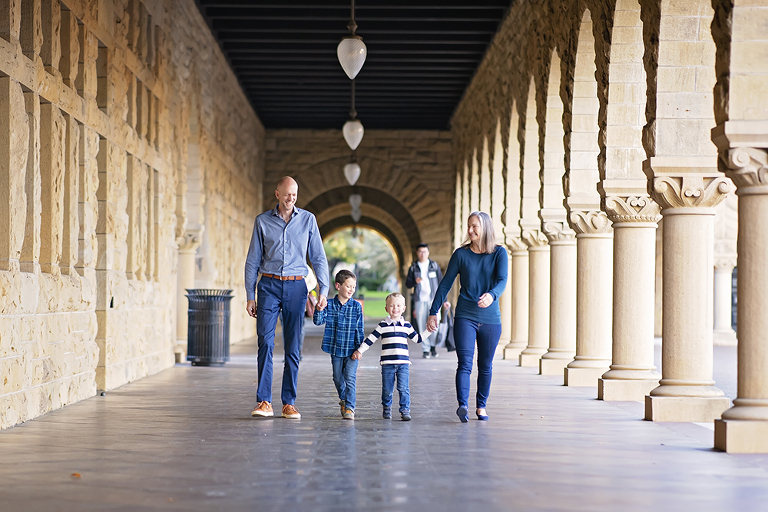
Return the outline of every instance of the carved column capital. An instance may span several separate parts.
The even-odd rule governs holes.
[[[732,271],[737,264],[737,255],[727,255],[715,256],[714,263],[715,269],[720,270]]]
[[[716,177],[696,174],[679,176],[664,176],[653,178],[653,184],[652,188],[654,200],[661,204],[664,209],[671,208],[684,208],[688,207],[711,208],[723,201],[732,188],[732,184],[729,178],[721,176]]]
[[[648,196],[635,195],[625,196],[615,196],[611,195],[604,198],[605,210],[609,219],[614,223],[658,223],[661,218],[660,212],[662,208]]]
[[[541,230],[535,229],[523,229],[521,236],[522,242],[529,248],[543,247],[549,244],[546,236]]]
[[[576,234],[565,221],[559,222],[543,222],[543,230],[550,244],[569,242],[575,242],[575,238]]]
[[[747,147],[739,147],[737,148],[728,150],[725,157],[726,170],[726,174],[736,185],[739,194],[763,194],[768,193],[768,149]]]
[[[606,213],[599,210],[575,210],[570,212],[569,217],[570,225],[577,234],[608,234],[612,232],[611,222]]]
[[[517,252],[521,252],[526,250],[528,246],[524,243],[522,239],[518,236],[519,237],[507,237],[505,241],[506,245],[508,249],[511,253]]]
[[[195,230],[186,230],[182,237],[177,238],[178,250],[180,252],[195,252],[202,242],[202,236],[204,229],[202,226],[201,229]]]

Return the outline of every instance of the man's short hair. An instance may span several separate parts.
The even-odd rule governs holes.
[[[356,281],[357,279],[355,274],[349,270],[343,269],[338,271],[335,277],[335,282],[341,285],[343,285],[347,279],[351,278]]]
[[[417,251],[422,248],[424,248],[429,249],[429,248],[428,244],[424,243],[421,243],[417,245],[416,248]]]
[[[386,297],[385,301],[385,305],[389,303],[390,299],[402,298],[405,303],[405,299],[403,295],[399,293],[395,292],[390,294]]]

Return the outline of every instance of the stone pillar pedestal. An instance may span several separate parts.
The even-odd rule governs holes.
[[[549,349],[539,360],[539,374],[544,375],[563,375],[565,366],[574,358],[576,346],[576,268],[577,252],[575,234],[567,225],[557,223],[555,229],[545,223],[545,228],[549,239],[551,263],[550,272],[550,298]]]
[[[718,346],[735,346],[737,343],[736,333],[732,327],[731,315],[732,313],[732,279],[733,271],[736,262],[726,259],[716,259],[714,269],[714,344]]]
[[[659,376],[654,365],[654,337],[653,333],[655,269],[655,232],[659,218],[660,207],[648,197],[640,195],[609,196],[605,200],[606,210],[614,228],[613,264],[612,362],[609,369],[598,381],[598,399],[609,401],[641,401],[658,384]]]
[[[732,408],[724,412],[721,419],[715,421],[715,448],[732,453],[768,453],[768,350],[768,264],[768,153],[768,122],[729,121],[713,130],[713,139],[721,150],[721,157],[727,167],[726,173],[737,186],[739,223],[738,286],[738,395]]]
[[[645,419],[666,422],[708,422],[718,418],[729,405],[729,401],[713,381],[713,344],[712,339],[714,240],[714,206],[724,199],[732,184],[713,168],[699,167],[681,168],[679,159],[674,160],[677,166],[668,168],[655,157],[646,163],[646,172],[653,180],[654,199],[664,207],[663,260],[663,293],[662,300],[666,313],[662,320],[662,378],[659,385],[645,399]]]
[[[541,356],[547,352],[549,337],[550,251],[549,246],[539,232],[523,237],[528,246],[529,258],[529,299],[528,346],[520,353],[519,360],[520,367],[538,367]]]
[[[197,249],[200,245],[201,239],[201,233],[189,233],[180,241],[178,252],[177,287],[177,311],[176,334],[176,343],[174,347],[177,362],[182,362],[186,361],[187,342],[188,332],[188,300],[186,297],[186,289],[194,288],[195,284],[195,257]]]
[[[577,233],[577,255],[576,356],[564,370],[564,385],[569,386],[597,386],[599,378],[608,370],[611,363],[611,326],[613,250],[613,234],[610,222],[606,214],[599,211],[571,212],[571,224]]]
[[[504,359],[519,361],[520,354],[527,347],[529,314],[529,255],[523,244],[520,242],[514,246],[511,256],[511,264],[508,282],[511,286],[511,339],[504,349]]]

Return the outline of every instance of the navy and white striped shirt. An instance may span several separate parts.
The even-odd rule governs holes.
[[[409,355],[408,339],[417,343],[423,342],[421,336],[409,322],[405,321],[402,317],[395,322],[389,316],[381,321],[373,331],[360,346],[358,350],[361,354],[369,348],[379,339],[381,339],[382,347],[380,364],[410,364]]]

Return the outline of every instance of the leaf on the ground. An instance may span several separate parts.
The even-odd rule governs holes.
[[[71,476],[73,478],[78,478],[78,479],[82,477],[83,476],[79,473],[75,472],[76,473],[72,473]]]

